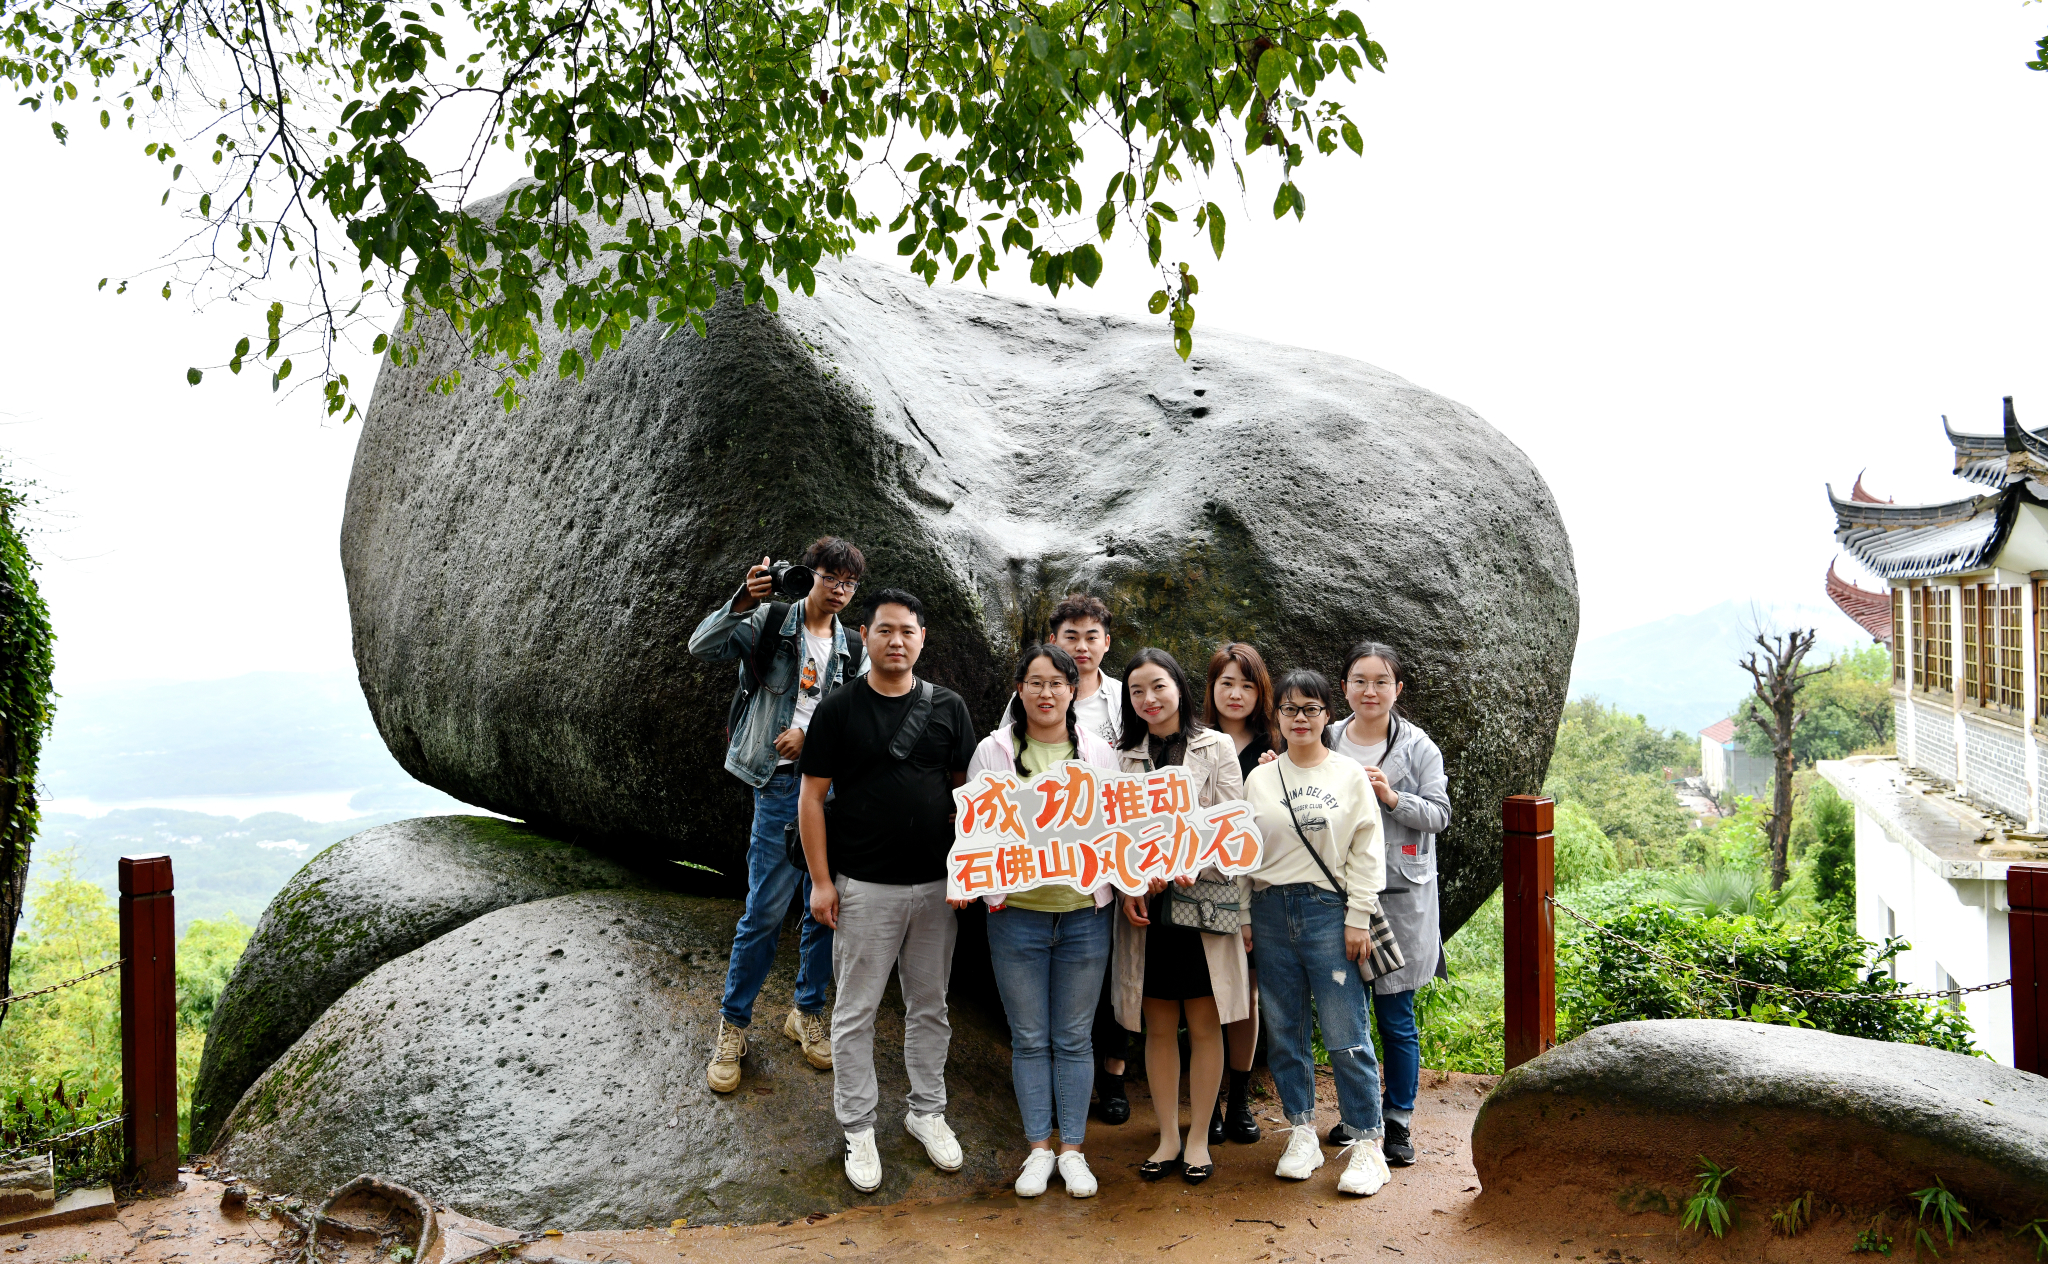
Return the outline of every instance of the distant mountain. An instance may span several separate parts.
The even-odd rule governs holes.
[[[412,779],[392,758],[376,730],[352,674],[265,672],[214,681],[100,685],[64,690],[43,756],[39,783],[48,798],[112,805],[212,796],[282,796],[324,791],[349,791],[354,812],[433,812],[458,810],[457,801]]]
[[[1751,679],[1736,663],[1753,647],[1758,613],[1750,603],[1728,601],[1693,614],[1676,616],[1580,641],[1574,663],[1569,696],[1591,696],[1644,717],[1654,727],[1694,733],[1731,714],[1735,705],[1751,690]],[[1832,606],[1778,606],[1761,612],[1770,628],[1811,627],[1819,631],[1818,655],[1870,644],[1869,635]]]
[[[231,913],[253,926],[274,895],[310,858],[338,840],[373,826],[417,814],[410,812],[381,813],[337,822],[315,822],[283,813],[265,813],[244,819],[182,811],[144,808],[116,810],[94,817],[46,812],[36,842],[32,878],[43,875],[52,856],[68,848],[77,852],[77,873],[116,896],[117,860],[122,855],[164,852],[172,857],[176,919],[179,934],[195,918],[214,920]]]

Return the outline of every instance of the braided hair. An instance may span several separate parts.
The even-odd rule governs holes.
[[[1022,763],[1028,737],[1028,721],[1021,688],[1031,665],[1041,658],[1048,660],[1066,679],[1071,689],[1078,689],[1079,670],[1073,659],[1064,649],[1047,642],[1027,648],[1021,655],[1012,680],[1016,688],[1008,709],[1013,745],[1013,758],[1019,775],[1027,775]],[[1065,717],[1068,740],[1074,751],[1074,758],[1080,758],[1081,747],[1078,738],[1073,701],[1071,695]]]

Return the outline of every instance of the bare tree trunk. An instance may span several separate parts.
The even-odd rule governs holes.
[[[1755,697],[1761,705],[1750,717],[1770,741],[1774,758],[1773,807],[1765,823],[1771,858],[1771,887],[1774,892],[1782,889],[1788,875],[1788,848],[1792,819],[1793,741],[1795,730],[1806,714],[1796,698],[1806,680],[1830,670],[1830,666],[1802,670],[1803,659],[1815,644],[1817,633],[1812,629],[1795,629],[1784,635],[1755,634],[1758,649],[1749,652],[1739,665],[1753,676]]]

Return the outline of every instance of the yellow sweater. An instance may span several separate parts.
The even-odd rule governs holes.
[[[1287,755],[1255,768],[1246,781],[1246,793],[1264,844],[1263,864],[1250,876],[1254,888],[1310,882],[1327,890],[1332,886],[1295,831],[1294,821],[1347,891],[1346,926],[1364,929],[1379,906],[1379,892],[1385,885],[1385,847],[1379,803],[1360,764],[1331,752],[1318,767],[1303,769]],[[1288,793],[1283,800],[1283,779]]]

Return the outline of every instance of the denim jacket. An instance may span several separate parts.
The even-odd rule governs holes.
[[[777,650],[764,682],[751,696],[746,709],[730,735],[725,768],[756,790],[768,783],[781,759],[773,742],[793,721],[798,695],[796,685],[802,651],[792,652],[791,638],[798,638],[804,615],[803,602],[791,602],[783,624]],[[771,603],[763,602],[746,612],[735,612],[731,606],[738,593],[700,623],[687,643],[690,654],[709,662],[737,660],[741,684],[747,672],[746,661],[756,644]],[[821,683],[820,701],[845,681],[852,654],[847,629],[834,617],[832,668]]]

